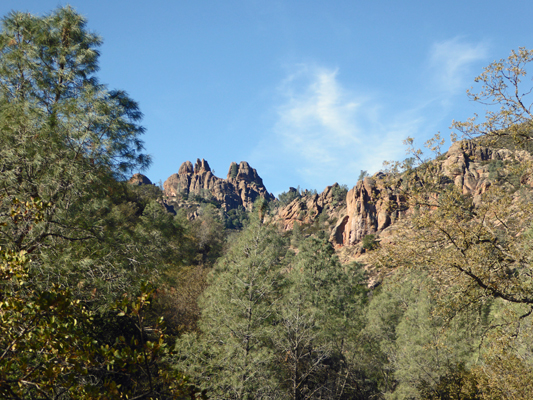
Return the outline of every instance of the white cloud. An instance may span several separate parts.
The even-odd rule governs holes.
[[[472,80],[473,76],[470,76],[472,65],[487,58],[488,48],[485,43],[471,43],[465,42],[460,36],[449,40],[434,43],[430,52],[430,67],[434,74],[439,89],[449,92],[463,91],[467,85],[464,83]]]
[[[475,64],[486,58],[487,50],[485,45],[468,43],[458,38],[436,43],[428,51],[426,60],[421,60],[418,66],[422,72],[429,65],[429,79],[433,79],[433,85],[427,87],[428,76],[420,73],[420,80],[411,83],[412,93],[401,93],[402,99],[411,97],[408,105],[393,97],[394,87],[387,93],[360,92],[352,87],[358,82],[350,82],[352,89],[343,82],[341,70],[310,64],[294,65],[278,88],[278,99],[272,131],[258,146],[251,157],[260,169],[277,177],[285,175],[293,186],[300,184],[305,187],[321,189],[336,182],[354,185],[361,169],[374,173],[381,169],[384,160],[397,160],[405,158],[405,148],[401,143],[408,137],[414,137],[420,145],[440,130],[445,134],[453,117],[449,112],[456,94],[464,90],[474,73]]]
[[[302,156],[316,162],[331,162],[336,158],[332,152],[340,146],[354,146],[360,143],[360,139],[356,133],[361,129],[357,126],[356,115],[361,105],[361,100],[353,98],[339,84],[337,80],[337,70],[330,70],[323,68],[312,68],[300,66],[300,70],[285,80],[279,89],[284,99],[283,105],[279,107],[278,112],[279,119],[274,130],[283,138],[283,145],[288,150],[299,149]]]
[[[351,185],[355,184],[361,168],[375,173],[381,168],[383,161],[403,155],[401,141],[411,134],[410,130],[417,124],[418,120],[396,118],[385,125],[381,118],[383,113],[379,105],[371,96],[356,93],[341,84],[338,70],[308,65],[298,65],[279,87],[280,103],[276,110],[276,121],[273,131],[273,135],[264,140],[256,150],[253,158],[261,164],[261,159],[277,163],[278,169],[297,173],[307,187],[320,189],[337,181]]]

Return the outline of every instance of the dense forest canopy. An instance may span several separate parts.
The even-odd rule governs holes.
[[[100,38],[87,29],[85,19],[70,7],[63,7],[41,17],[15,11],[2,19],[0,48],[0,397],[7,399],[365,399],[530,399],[533,392],[533,360],[532,179],[530,87],[523,83],[533,52],[522,48],[490,66],[475,80],[483,86],[479,93],[468,93],[473,100],[498,105],[498,110],[488,109],[485,121],[454,122],[454,129],[465,136],[453,146],[480,150],[454,163],[439,151],[444,141],[438,136],[426,143],[433,156],[427,158],[407,140],[412,154],[404,163],[393,163],[380,179],[386,190],[399,201],[388,205],[398,217],[389,231],[364,236],[359,244],[361,261],[341,263],[330,239],[330,227],[319,218],[314,224],[295,223],[290,231],[281,230],[275,215],[281,208],[318,198],[317,192],[291,189],[272,202],[259,198],[252,211],[223,212],[218,203],[199,198],[182,200],[196,206],[194,220],[182,209],[169,213],[159,186],[127,184],[125,176],[151,163],[143,148],[141,114],[136,102],[121,90],[111,90],[97,80]],[[467,163],[488,170],[487,184],[475,195],[458,187]],[[346,207],[347,187],[332,186],[330,207]],[[360,181],[375,179],[361,170]]]

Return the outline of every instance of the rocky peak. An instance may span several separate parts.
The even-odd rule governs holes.
[[[263,185],[263,181],[262,180],[259,176],[256,170],[256,169],[250,167],[250,166],[247,162],[243,161],[239,165],[238,173],[236,179],[239,180],[244,180],[248,182],[253,182],[259,185]]]
[[[139,173],[135,173],[128,181],[128,183],[136,186],[145,185],[151,185],[152,183],[149,178],[148,178],[144,175]]]
[[[179,175],[181,175],[192,174],[194,171],[192,163],[189,161],[183,162],[179,169],[178,174]]]
[[[242,161],[238,165],[234,162],[231,163],[227,176],[227,180],[241,181],[245,181],[249,183],[254,183],[262,187],[263,182],[256,170],[250,166],[248,162]]]
[[[225,211],[238,208],[240,205],[250,210],[256,198],[261,197],[271,200],[275,199],[266,189],[256,170],[250,167],[248,163],[244,161],[239,164],[232,162],[230,166],[227,179],[219,178],[213,175],[208,163],[203,159],[197,159],[194,168],[190,161],[184,162],[181,166],[178,173],[171,176],[164,182],[164,193],[168,202],[175,203],[181,197],[195,195],[218,202]]]
[[[197,159],[197,160],[194,167],[194,173],[197,174],[202,174],[208,172],[212,171],[211,170],[208,163],[203,158],[200,162],[200,159]]]
[[[406,208],[406,203],[404,198],[386,184],[386,175],[380,172],[372,177],[368,177],[358,183],[348,192],[346,202],[346,214],[340,219],[331,236],[332,243],[341,246],[349,246],[359,244],[366,235],[388,235],[392,232],[395,221],[408,216],[413,211]],[[444,173],[463,194],[472,196],[475,205],[480,203],[482,194],[497,180],[499,176],[507,174],[505,165],[533,160],[532,154],[524,150],[512,150],[505,148],[497,148],[484,146],[479,140],[464,140],[455,143],[451,146],[447,153],[433,161]],[[532,185],[528,177],[520,177],[520,183]]]

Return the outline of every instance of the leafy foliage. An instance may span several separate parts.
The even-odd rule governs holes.
[[[365,250],[371,250],[375,249],[378,245],[378,243],[376,240],[375,235],[370,234],[364,236],[362,242],[362,248]]]
[[[337,184],[332,187],[333,205],[346,204],[346,197],[348,190],[348,189],[347,185],[337,185]]]
[[[248,220],[248,214],[246,210],[245,210],[243,206],[239,205],[238,208],[227,211],[224,215],[224,225],[226,229],[235,230],[241,230],[246,224]]]
[[[32,283],[35,281],[27,253],[0,250],[0,394],[4,399],[39,398],[55,399],[62,398],[91,399],[164,396],[168,398],[177,398],[187,393],[188,388],[183,377],[169,369],[161,368],[161,361],[169,355],[164,336],[159,325],[147,327],[144,315],[152,294],[145,288],[136,300],[125,297],[115,305],[111,315],[105,318],[108,322],[102,323],[102,315],[89,310],[67,290],[54,285],[47,290],[40,290]],[[16,210],[12,213],[14,219],[18,216],[37,221],[44,219],[45,207],[39,202],[25,205],[24,211]],[[129,320],[112,335],[107,328],[111,321],[118,322],[118,318]],[[129,325],[136,328],[129,332],[124,327]]]
[[[179,354],[177,365],[198,381],[201,387],[207,391],[211,399],[239,399],[259,397],[273,390],[271,378],[266,373],[265,366],[272,362],[271,352],[263,345],[269,336],[278,287],[283,279],[278,265],[284,246],[271,228],[263,225],[256,216],[243,233],[238,237],[225,256],[219,260],[210,278],[210,287],[206,290],[202,302],[202,318],[198,324],[203,334],[199,337],[195,334],[184,335],[177,343],[176,350]]]
[[[229,176],[234,179],[237,177],[238,171],[238,167],[236,163],[232,163],[230,167],[230,171]]]
[[[195,219],[189,222],[183,212],[171,216],[161,203],[161,189],[151,185],[132,187],[121,181],[126,173],[146,167],[151,159],[143,154],[141,114],[136,103],[123,91],[109,90],[96,79],[101,39],[86,29],[86,20],[68,6],[41,17],[15,12],[4,18],[0,38],[0,190],[0,397],[8,399],[190,398],[237,399],[529,399],[533,391],[532,292],[533,203],[528,185],[532,166],[526,157],[487,161],[490,183],[475,198],[460,191],[443,171],[439,134],[426,145],[438,158],[430,161],[407,139],[411,157],[393,165],[387,179],[400,202],[397,209],[411,212],[408,218],[399,218],[389,239],[366,235],[362,244],[369,261],[386,277],[381,286],[370,289],[360,264],[341,265],[321,226],[328,215],[324,212],[312,227],[295,224],[290,240],[266,222],[270,206],[264,201],[257,202],[250,218],[244,209],[224,213],[206,191],[196,198]],[[533,52],[521,48],[507,59],[493,63],[475,80],[483,86],[471,99],[501,107],[487,110],[486,121],[453,122],[456,130],[487,145],[531,149],[531,91],[521,87]],[[279,206],[317,192],[293,188],[279,196]],[[336,206],[345,203],[348,187],[333,185],[332,194]],[[237,175],[237,164],[231,164],[230,177]],[[164,333],[162,315],[168,319],[168,330]],[[176,337],[174,355],[169,342]],[[361,170],[360,180],[369,175]]]
[[[480,398],[527,398],[525,391],[529,390],[530,372],[533,368],[528,356],[532,338],[523,327],[531,324],[532,305],[531,288],[530,230],[532,223],[531,195],[520,176],[529,176],[533,164],[525,159],[518,165],[509,165],[494,161],[488,166],[491,178],[500,181],[500,185],[493,185],[474,198],[448,183],[439,163],[424,159],[422,151],[411,148],[416,163],[402,164],[394,172],[404,171],[396,183],[409,208],[415,211],[411,219],[397,223],[394,241],[383,242],[372,260],[382,267],[405,267],[427,273],[434,283],[435,314],[443,318],[459,320],[467,315],[469,310],[490,306],[487,331],[477,337],[485,339],[480,343],[480,354],[476,365],[465,364],[464,374],[439,373],[440,378],[428,386],[428,382],[420,384],[428,397],[432,398],[427,389],[444,390],[442,385],[457,389],[457,384],[476,385],[477,390],[462,395]],[[462,122],[454,122],[454,127],[468,137],[482,136],[477,141],[494,147],[504,139],[514,141],[517,147],[527,147],[530,138],[531,113],[527,102],[530,91],[523,88],[521,83],[533,53],[521,48],[507,59],[492,63],[476,80],[483,86],[478,94],[468,93],[472,98],[485,104],[499,106],[498,111],[488,108],[484,122],[478,124],[475,118]],[[442,140],[437,136],[426,146],[438,154]],[[462,365],[460,361],[450,364],[450,369]],[[510,376],[521,376],[517,380]]]
[[[178,340],[176,366],[191,375],[212,398],[274,398],[278,399],[329,398],[365,398],[376,389],[364,379],[364,366],[358,365],[356,336],[361,328],[362,320],[358,318],[364,302],[363,276],[356,266],[341,267],[329,243],[322,239],[309,238],[299,244],[299,252],[296,256],[286,250],[286,245],[273,227],[261,223],[256,215],[247,227],[218,262],[210,278],[210,285],[201,301],[202,317],[199,322],[200,334],[186,334]]]
[[[330,244],[324,240],[311,237],[301,243],[298,254],[289,264],[286,281],[276,307],[276,331],[271,337],[271,345],[278,358],[276,367],[279,384],[283,391],[279,398],[302,399],[326,398],[341,399],[364,399],[371,395],[375,388],[364,379],[363,366],[359,365],[356,351],[357,345],[356,338],[362,326],[361,313],[364,301],[363,277],[357,265],[341,266]]]
[[[357,181],[360,181],[364,179],[364,178],[369,176],[368,172],[365,170],[361,170],[359,175]]]
[[[278,195],[278,199],[281,206],[285,206],[292,202],[294,199],[301,198],[301,196],[299,188],[298,189],[290,188],[292,189],[287,192],[282,192],[282,193]]]
[[[144,168],[151,160],[142,153],[143,146],[139,136],[145,131],[139,124],[142,116],[136,103],[122,91],[110,91],[93,76],[98,68],[98,49],[101,39],[87,30],[85,19],[68,6],[41,17],[15,11],[2,20],[3,28],[0,34],[0,137],[3,145],[0,151],[0,168],[2,172],[0,206],[0,245],[15,252],[25,251],[33,256],[31,266],[43,276],[39,283],[46,289],[57,283],[76,289],[79,295],[102,303],[125,291],[143,273],[157,274],[163,258],[170,255],[172,237],[179,236],[179,228],[170,222],[164,229],[169,236],[156,234],[155,229],[162,228],[165,217],[161,212],[156,218],[156,204],[149,205],[116,179],[134,168]],[[37,199],[50,206],[45,209],[42,220],[37,223],[23,218],[13,219],[9,212],[15,201],[27,202]]]

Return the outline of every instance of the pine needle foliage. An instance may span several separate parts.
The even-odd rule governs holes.
[[[162,229],[163,211],[157,211],[158,205],[147,206],[144,201],[132,201],[136,196],[120,180],[133,169],[143,169],[149,165],[151,158],[143,153],[143,143],[140,138],[145,129],[140,124],[142,116],[137,104],[122,90],[110,90],[97,79],[99,48],[103,39],[86,29],[86,19],[68,5],[41,17],[21,12],[12,12],[3,19],[0,34],[0,172],[0,246],[15,252],[24,251],[32,255],[32,268],[39,270],[44,288],[56,283],[76,288],[87,298],[99,301],[108,295],[121,293],[138,278],[137,274],[157,274],[156,265],[164,265],[159,257],[170,255],[168,246],[156,246],[179,234],[179,227],[171,221]],[[23,204],[37,199],[47,205],[42,220],[36,223],[26,218],[13,218],[12,212],[15,200]],[[173,234],[162,236],[158,228]]]
[[[266,344],[273,330],[275,305],[279,298],[279,289],[284,281],[281,269],[280,260],[286,250],[286,246],[276,232],[274,227],[262,224],[257,215],[254,215],[247,228],[242,232],[223,257],[218,261],[208,280],[210,286],[205,292],[201,301],[202,317],[198,324],[202,334],[186,334],[176,343],[177,360],[176,365],[199,383],[201,388],[207,391],[209,398],[218,399],[251,399],[270,398],[276,390],[270,371],[270,367],[273,361],[273,353]]]

